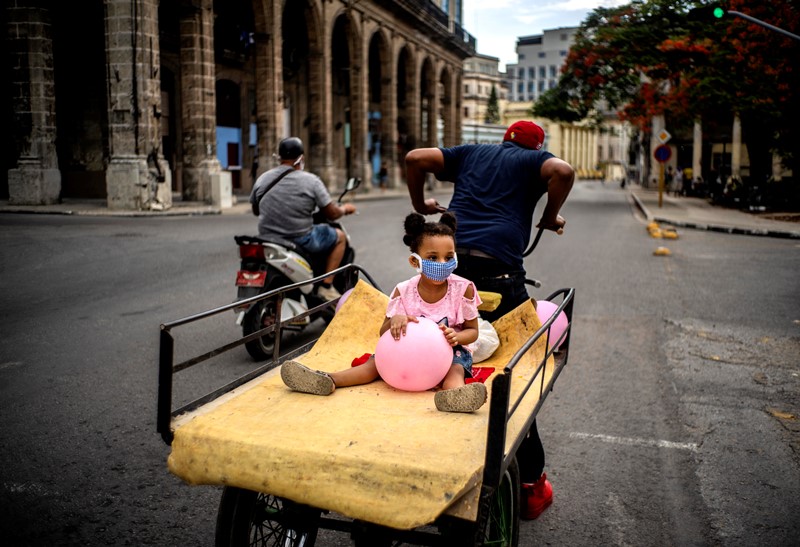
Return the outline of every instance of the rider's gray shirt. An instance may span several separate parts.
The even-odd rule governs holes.
[[[317,207],[321,209],[328,205],[332,199],[321,179],[314,174],[299,170],[295,170],[282,178],[260,201],[258,225],[259,235],[263,237],[274,235],[286,239],[293,240],[310,232],[313,224],[312,215]],[[257,180],[250,197],[250,203],[254,202],[258,194],[278,176],[290,167],[282,165],[262,174]]]

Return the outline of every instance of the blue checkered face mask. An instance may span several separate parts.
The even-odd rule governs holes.
[[[455,256],[446,262],[438,262],[433,260],[423,259],[416,253],[412,253],[411,256],[415,258],[420,265],[416,269],[417,273],[421,273],[430,279],[436,281],[445,281],[454,271],[458,266],[457,256]]]

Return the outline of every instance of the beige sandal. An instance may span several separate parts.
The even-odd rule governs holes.
[[[305,393],[317,395],[330,395],[335,389],[335,384],[331,376],[325,372],[313,370],[295,361],[286,361],[281,367],[281,377],[286,386],[295,391]]]
[[[447,412],[472,412],[478,409],[484,405],[487,399],[487,390],[485,385],[479,382],[475,382],[457,388],[436,392],[434,396],[435,407],[440,411]]]

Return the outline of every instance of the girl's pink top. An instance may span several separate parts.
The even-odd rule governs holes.
[[[463,330],[463,322],[479,317],[478,306],[482,303],[477,290],[472,282],[455,274],[451,274],[447,279],[447,291],[443,298],[434,303],[429,303],[423,300],[418,291],[418,286],[421,274],[398,284],[390,294],[394,295],[398,291],[399,296],[391,298],[387,307],[386,317],[403,314],[418,317],[425,317],[437,322],[446,317],[451,328],[458,332]],[[466,298],[464,294],[469,286],[473,287],[473,299]],[[470,351],[474,351],[476,344],[472,343],[464,347]]]

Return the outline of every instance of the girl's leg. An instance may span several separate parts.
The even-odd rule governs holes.
[[[281,377],[286,386],[295,391],[317,395],[329,395],[335,391],[336,387],[344,387],[365,384],[373,381],[379,376],[372,356],[368,361],[360,366],[332,373],[314,370],[294,361],[287,361],[281,367]]]
[[[445,390],[457,388],[465,385],[464,375],[464,368],[458,364],[452,364],[442,383],[442,388]]]
[[[336,372],[330,374],[334,382],[336,387],[344,387],[367,384],[377,379],[379,376],[376,366],[374,356],[372,356],[365,362],[358,366]]]

